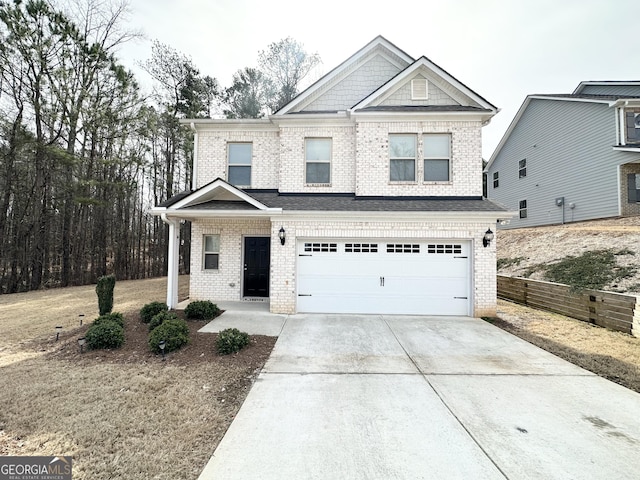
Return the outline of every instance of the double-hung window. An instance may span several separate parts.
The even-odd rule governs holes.
[[[204,247],[203,251],[204,251],[203,265],[205,270],[217,270],[219,267],[220,239],[220,235],[204,235],[203,240]]]
[[[332,140],[329,138],[307,138],[305,141],[305,182],[308,184],[329,184],[331,180],[331,170]]]
[[[252,143],[228,143],[228,180],[232,185],[239,186],[243,186],[247,187],[251,185]]]
[[[525,159],[523,159],[519,161],[519,178],[523,178],[527,176],[527,160]]]
[[[451,139],[450,134],[427,134],[423,136],[424,162],[424,181],[447,182],[450,180],[450,161]]]
[[[528,217],[527,216],[527,200],[520,200],[519,203],[519,218],[523,219]]]
[[[390,182],[413,182],[416,178],[416,136],[409,134],[394,134],[389,136],[390,170]]]
[[[499,187],[499,172],[494,172],[493,175],[493,187],[494,189]]]

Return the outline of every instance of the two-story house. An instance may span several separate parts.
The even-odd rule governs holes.
[[[492,156],[486,168],[487,180],[487,197],[519,212],[506,228],[513,228],[554,224],[610,217],[640,215],[640,81],[581,82],[572,94],[529,95],[525,100]]]
[[[272,313],[314,312],[461,315],[493,315],[496,309],[496,265],[494,235],[496,220],[510,216],[503,208],[482,198],[481,130],[497,112],[497,108],[425,57],[415,59],[380,36],[376,38],[267,119],[249,120],[187,120],[196,134],[193,188],[152,209],[154,214],[161,215],[170,227],[168,305],[177,305],[178,221],[192,221],[191,299],[232,300],[269,300]]]

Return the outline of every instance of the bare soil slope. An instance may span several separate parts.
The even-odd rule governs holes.
[[[587,251],[611,249],[615,252],[625,252],[621,255],[615,255],[619,266],[640,266],[640,217],[626,217],[553,226],[506,230],[499,230],[497,237],[497,257],[500,264],[507,264],[499,268],[498,274],[544,280],[543,275],[537,266],[552,264],[568,256],[578,256]],[[603,289],[621,293],[640,294],[640,267],[633,276],[612,283]]]

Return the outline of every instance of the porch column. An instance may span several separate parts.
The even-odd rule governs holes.
[[[166,302],[170,310],[171,309],[176,309],[178,302],[178,286],[179,262],[180,220],[173,218],[167,218],[164,214],[162,218],[164,222],[168,224],[169,228],[168,261],[167,292],[167,298]]]

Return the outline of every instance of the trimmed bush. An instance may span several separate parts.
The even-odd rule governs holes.
[[[174,313],[171,313],[167,311],[162,311],[153,317],[149,323],[149,332],[150,332],[162,324],[165,320],[179,320],[178,316]]]
[[[96,287],[96,292],[98,297],[99,311],[100,316],[110,313],[113,307],[113,294],[116,280],[114,275],[99,277]]]
[[[152,302],[143,306],[140,312],[140,317],[143,323],[149,323],[154,316],[164,311],[168,311],[168,307],[166,303],[162,302]]]
[[[249,336],[246,332],[242,332],[235,328],[231,328],[220,331],[216,340],[216,348],[219,354],[225,355],[238,352],[247,345],[249,344]]]
[[[117,321],[105,319],[97,323],[95,322],[90,326],[85,335],[86,342],[88,349],[105,349],[118,348],[123,345],[125,340],[124,329]]]
[[[118,324],[122,327],[124,327],[124,318],[122,314],[118,312],[113,312],[108,314],[102,315],[94,320],[93,325],[96,325],[106,321],[112,321]]]
[[[219,314],[219,310],[217,306],[210,301],[206,300],[207,301],[194,301],[189,303],[185,309],[185,315],[187,319],[207,320],[215,318]]]
[[[165,348],[165,352],[170,352],[178,349],[189,342],[189,329],[187,324],[184,320],[176,319],[177,320],[170,319],[166,320],[152,331],[151,332],[149,338],[149,346],[152,351],[156,353],[161,353],[159,346],[160,341],[165,340],[166,344]]]

